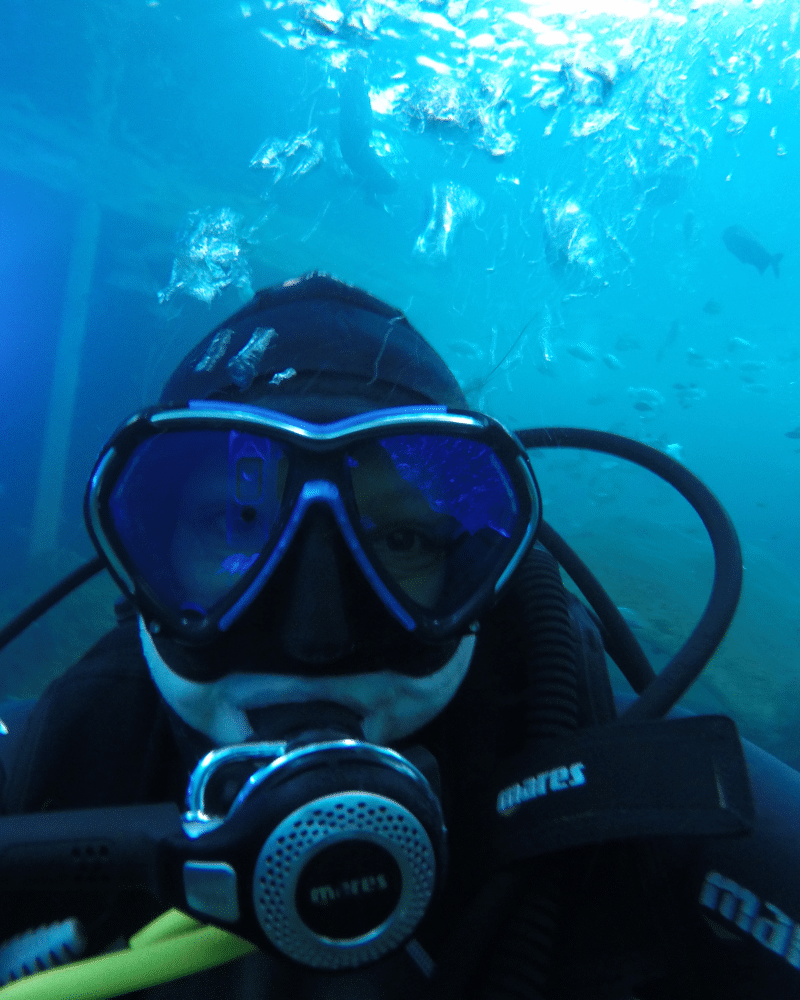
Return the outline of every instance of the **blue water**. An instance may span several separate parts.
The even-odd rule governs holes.
[[[786,436],[800,425],[800,361],[797,256],[800,46],[796,5],[782,2],[581,5],[494,3],[157,2],[15,3],[0,7],[0,517],[0,611],[5,619],[92,552],[82,525],[82,494],[95,454],[118,422],[155,397],[165,376],[197,339],[259,287],[314,268],[329,271],[403,307],[458,374],[473,403],[514,427],[566,424],[613,430],[666,450],[700,476],[727,506],[744,543],[747,568],[743,615],[694,696],[698,707],[724,707],[752,735],[793,762],[798,679],[798,438]],[[618,602],[640,614],[652,656],[665,659],[702,607],[710,574],[709,550],[692,515],[663,488],[618,461],[565,454],[535,456],[549,520],[585,553]],[[106,627],[108,590],[100,584],[1,654],[0,685],[12,693],[33,691]],[[91,278],[77,293],[87,310],[73,406],[51,408],[57,345],[69,320],[66,290],[82,261]],[[721,240],[727,226],[743,225],[770,254],[784,253],[779,277],[736,258]],[[43,442],[54,420],[68,427],[69,446],[53,468],[42,468]],[[75,241],[78,222],[91,204],[100,206],[100,230],[89,246]],[[46,525],[37,524],[36,494],[52,489],[57,500]],[[30,551],[35,530],[50,540],[42,551]]]

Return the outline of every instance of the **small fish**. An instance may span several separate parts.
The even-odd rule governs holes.
[[[633,407],[637,410],[644,413],[654,413],[663,409],[664,403],[663,396],[656,390],[644,387],[640,388],[631,387],[627,390],[629,395],[633,400]]]
[[[465,340],[450,342],[448,346],[451,351],[465,358],[472,360],[481,360],[484,356],[484,351],[474,344]]]
[[[693,348],[687,348],[686,362],[691,365],[712,370],[719,368],[719,362],[715,360],[707,358]]]
[[[716,299],[708,299],[702,307],[702,311],[707,314],[715,316],[721,314],[723,310],[722,306]]]
[[[768,266],[773,268],[776,278],[780,276],[779,269],[779,262],[785,257],[783,253],[770,253],[756,237],[742,226],[736,225],[728,227],[723,233],[722,239],[727,249],[743,263],[754,265],[762,276]]]
[[[681,332],[683,327],[681,323],[677,320],[673,320],[662,344],[660,346],[656,358],[657,363],[661,361],[665,352],[675,341]]]
[[[617,606],[617,610],[631,629],[640,630],[645,630],[647,626],[639,614],[632,609],[621,606]]]
[[[618,370],[622,368],[622,364],[617,357],[609,353],[601,357],[603,362],[610,370]]]
[[[800,439],[800,425],[794,429],[785,433],[785,437],[793,439]]]
[[[597,353],[593,347],[583,342],[568,344],[564,346],[568,353],[579,360],[586,362],[591,362],[596,359]]]
[[[697,220],[694,212],[690,210],[685,213],[683,221],[683,234],[685,242],[690,245],[694,244],[697,240]]]
[[[676,391],[678,401],[682,408],[687,409],[705,397],[705,391],[692,382],[687,385],[680,383],[674,383],[673,387]]]

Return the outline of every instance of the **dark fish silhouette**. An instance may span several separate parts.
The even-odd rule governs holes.
[[[697,240],[697,220],[693,211],[689,210],[684,214],[683,225],[683,235],[686,243],[690,245],[694,244]]]
[[[343,158],[358,180],[372,193],[387,194],[399,187],[396,180],[382,164],[381,159],[370,145],[372,135],[373,119],[366,79],[360,67],[354,66],[342,73],[339,82],[340,113],[339,118],[339,143]]]
[[[792,439],[800,439],[800,427],[798,427],[793,430],[786,432],[785,436]]]
[[[661,361],[665,352],[675,341],[681,332],[683,327],[681,323],[677,320],[673,320],[663,342],[659,348],[656,358],[657,363]]]
[[[722,306],[716,299],[709,299],[702,307],[702,311],[709,315],[719,315],[723,310]]]
[[[771,254],[755,236],[742,226],[735,225],[727,228],[722,235],[723,242],[729,251],[743,263],[755,266],[762,275],[768,266],[772,266],[776,276],[779,277],[779,264],[783,257],[783,253]]]

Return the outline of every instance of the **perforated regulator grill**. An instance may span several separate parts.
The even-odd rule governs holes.
[[[253,887],[256,916],[265,934],[280,951],[298,962],[321,969],[343,969],[375,960],[402,943],[414,930],[426,910],[434,889],[436,861],[430,837],[415,816],[399,803],[378,794],[350,791],[324,796],[292,812],[276,827],[262,848],[255,866]]]

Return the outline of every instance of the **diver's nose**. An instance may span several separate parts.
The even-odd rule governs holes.
[[[291,562],[284,580],[287,591],[282,602],[285,613],[279,627],[284,652],[295,659],[308,664],[321,664],[335,661],[346,655],[353,648],[353,639],[349,625],[345,575],[345,566],[350,556],[331,513],[319,505],[314,505],[307,513],[287,555]]]

